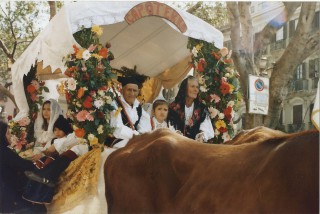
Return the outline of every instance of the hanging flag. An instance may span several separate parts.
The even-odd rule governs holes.
[[[320,92],[320,81],[318,81],[317,91],[315,100],[314,107],[312,111],[311,118],[311,120],[314,126],[320,131],[320,106],[319,102]]]

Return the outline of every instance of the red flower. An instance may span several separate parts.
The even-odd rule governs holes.
[[[31,94],[35,92],[36,90],[36,88],[31,84],[27,86],[27,91]]]
[[[8,115],[7,118],[8,121],[12,120],[13,116],[12,118],[12,115]]]
[[[222,133],[227,132],[227,128],[221,127],[218,129],[220,133]]]
[[[229,93],[230,91],[230,87],[228,83],[222,81],[221,83],[220,90],[223,95],[225,95]]]
[[[104,118],[104,113],[100,111],[97,112],[97,117],[100,118]]]
[[[233,107],[229,106],[225,109],[224,110],[224,114],[227,115],[231,115],[232,109],[232,108]]]
[[[106,58],[108,55],[108,49],[104,48],[101,48],[99,52],[99,55],[103,57],[104,58]]]
[[[70,103],[71,98],[71,94],[66,91],[65,94],[66,99],[67,103]]]
[[[203,72],[205,67],[207,66],[207,64],[204,58],[201,58],[199,61],[198,65],[198,69],[196,69],[200,72]]]
[[[92,108],[92,103],[93,99],[89,96],[87,96],[83,104],[84,107],[88,109]]]
[[[220,60],[220,56],[215,52],[213,50],[212,55],[213,55],[215,59]]]

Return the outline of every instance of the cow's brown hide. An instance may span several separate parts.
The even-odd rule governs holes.
[[[319,213],[319,132],[315,131],[304,132],[295,134],[286,134],[275,131],[273,137],[271,129],[267,132],[269,137],[260,138],[256,142],[249,135],[255,135],[255,130],[248,131],[241,139],[247,139],[251,143],[238,142],[239,145],[216,145],[202,144],[167,130],[162,129],[149,134],[134,137],[125,148],[120,149],[111,154],[105,164],[106,194],[108,205],[108,209],[110,213],[201,213]]]

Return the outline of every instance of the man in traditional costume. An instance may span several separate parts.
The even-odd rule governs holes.
[[[118,77],[118,81],[121,83],[122,87],[121,91],[121,95],[116,97],[116,99],[113,103],[115,110],[111,114],[111,126],[115,128],[113,135],[115,139],[108,138],[106,141],[107,145],[114,148],[119,148],[124,147],[127,143],[133,136],[145,133],[151,131],[150,116],[142,107],[137,99],[139,92],[140,88],[141,88],[145,78],[135,75],[137,76],[123,77]]]

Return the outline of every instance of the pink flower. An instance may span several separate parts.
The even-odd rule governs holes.
[[[86,119],[89,121],[93,121],[94,119],[94,118],[89,112],[86,116]]]
[[[76,119],[80,122],[82,122],[86,120],[87,118],[87,114],[88,116],[89,112],[85,110],[81,110],[83,111],[78,112],[76,116]]]
[[[224,47],[221,49],[220,49],[219,53],[220,53],[222,57],[223,57],[227,56],[229,52],[228,48]]]
[[[88,49],[89,53],[90,52],[94,51],[97,46],[98,45],[95,45],[91,44]]]
[[[210,94],[211,100],[210,101],[211,103],[214,99],[215,103],[221,102],[220,101],[221,99],[218,95],[214,94],[212,94],[214,95]]]
[[[31,94],[30,98],[31,98],[32,101],[36,101],[38,97],[37,96],[36,94]]]

